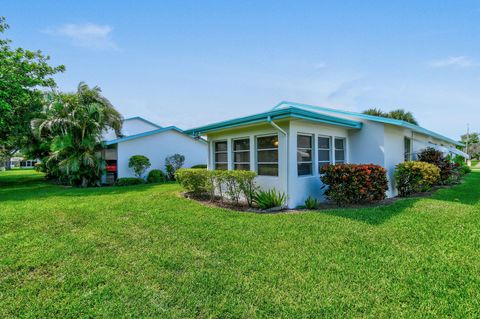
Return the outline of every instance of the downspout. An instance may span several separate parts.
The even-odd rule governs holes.
[[[287,190],[287,207],[288,205],[288,198],[290,193],[289,176],[289,167],[290,169],[289,160],[289,144],[288,135],[286,131],[279,126],[272,120],[271,116],[267,116],[267,122],[283,134],[286,138],[286,160],[287,158],[286,164],[287,170],[286,174]]]

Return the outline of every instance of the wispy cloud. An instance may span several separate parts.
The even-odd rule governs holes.
[[[316,63],[313,65],[314,69],[322,69],[327,67],[327,64],[324,62],[320,62]]]
[[[111,37],[113,27],[106,25],[102,25],[91,23],[87,23],[85,24],[67,24],[54,28],[49,28],[42,31],[45,33],[54,36],[64,37],[71,41],[72,44],[76,46],[92,49],[118,49],[118,47]]]
[[[471,67],[478,66],[478,63],[474,62],[471,58],[464,56],[454,56],[443,59],[440,59],[431,61],[428,63],[431,67],[435,68],[456,67],[466,68]]]

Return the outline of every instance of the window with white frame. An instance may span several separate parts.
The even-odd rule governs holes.
[[[272,135],[268,136],[261,136],[256,138],[257,158],[257,171],[258,175],[269,176],[278,176],[278,147],[279,143],[278,139],[278,135]]]
[[[328,165],[331,163],[331,137],[327,136],[319,136],[318,139],[318,165],[319,173],[323,166]]]
[[[233,162],[234,170],[250,170],[250,138],[239,139],[233,140]]]
[[[335,153],[335,163],[345,163],[346,151],[345,153],[346,142],[345,138],[336,138],[334,139]]]
[[[412,160],[412,150],[411,139],[407,137],[404,137],[404,161],[408,161]]]
[[[312,167],[313,163],[312,158],[312,153],[313,143],[311,135],[297,134],[297,170],[298,176],[312,175]]]
[[[215,165],[214,165],[216,170],[227,170],[228,168],[228,158],[227,141],[217,141],[219,142],[214,142],[214,149]]]

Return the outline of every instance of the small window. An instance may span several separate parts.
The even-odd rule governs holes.
[[[278,176],[278,147],[279,143],[277,134],[273,136],[267,136],[257,137],[257,169],[258,175],[269,176]]]
[[[318,158],[319,168],[318,166],[319,172],[322,167],[331,163],[331,138],[329,137],[320,136],[319,138],[318,136]]]
[[[233,155],[234,169],[237,170],[250,170],[250,141],[249,138],[235,140],[233,140]]]
[[[214,144],[215,150],[215,169],[220,170],[227,170],[228,168],[228,156],[227,145],[227,141],[221,141],[219,142],[215,142]]]
[[[298,176],[311,175],[312,173],[312,136],[308,135],[297,135],[297,168]]]
[[[408,161],[412,160],[411,142],[411,139],[407,137],[405,137],[404,140],[404,161]]]
[[[345,163],[345,138],[335,138],[335,163]]]

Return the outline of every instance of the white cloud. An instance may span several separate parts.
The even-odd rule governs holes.
[[[86,48],[95,49],[118,49],[117,45],[111,38],[111,34],[113,30],[113,27],[106,25],[102,25],[91,23],[87,23],[85,24],[68,24],[55,28],[51,28],[44,30],[45,33],[54,36],[64,37],[70,40],[73,45]]]
[[[449,57],[444,59],[434,60],[429,62],[430,66],[435,68],[454,67],[459,67],[466,68],[471,67],[479,65],[476,63],[471,59],[465,56],[456,56],[454,57]]]

